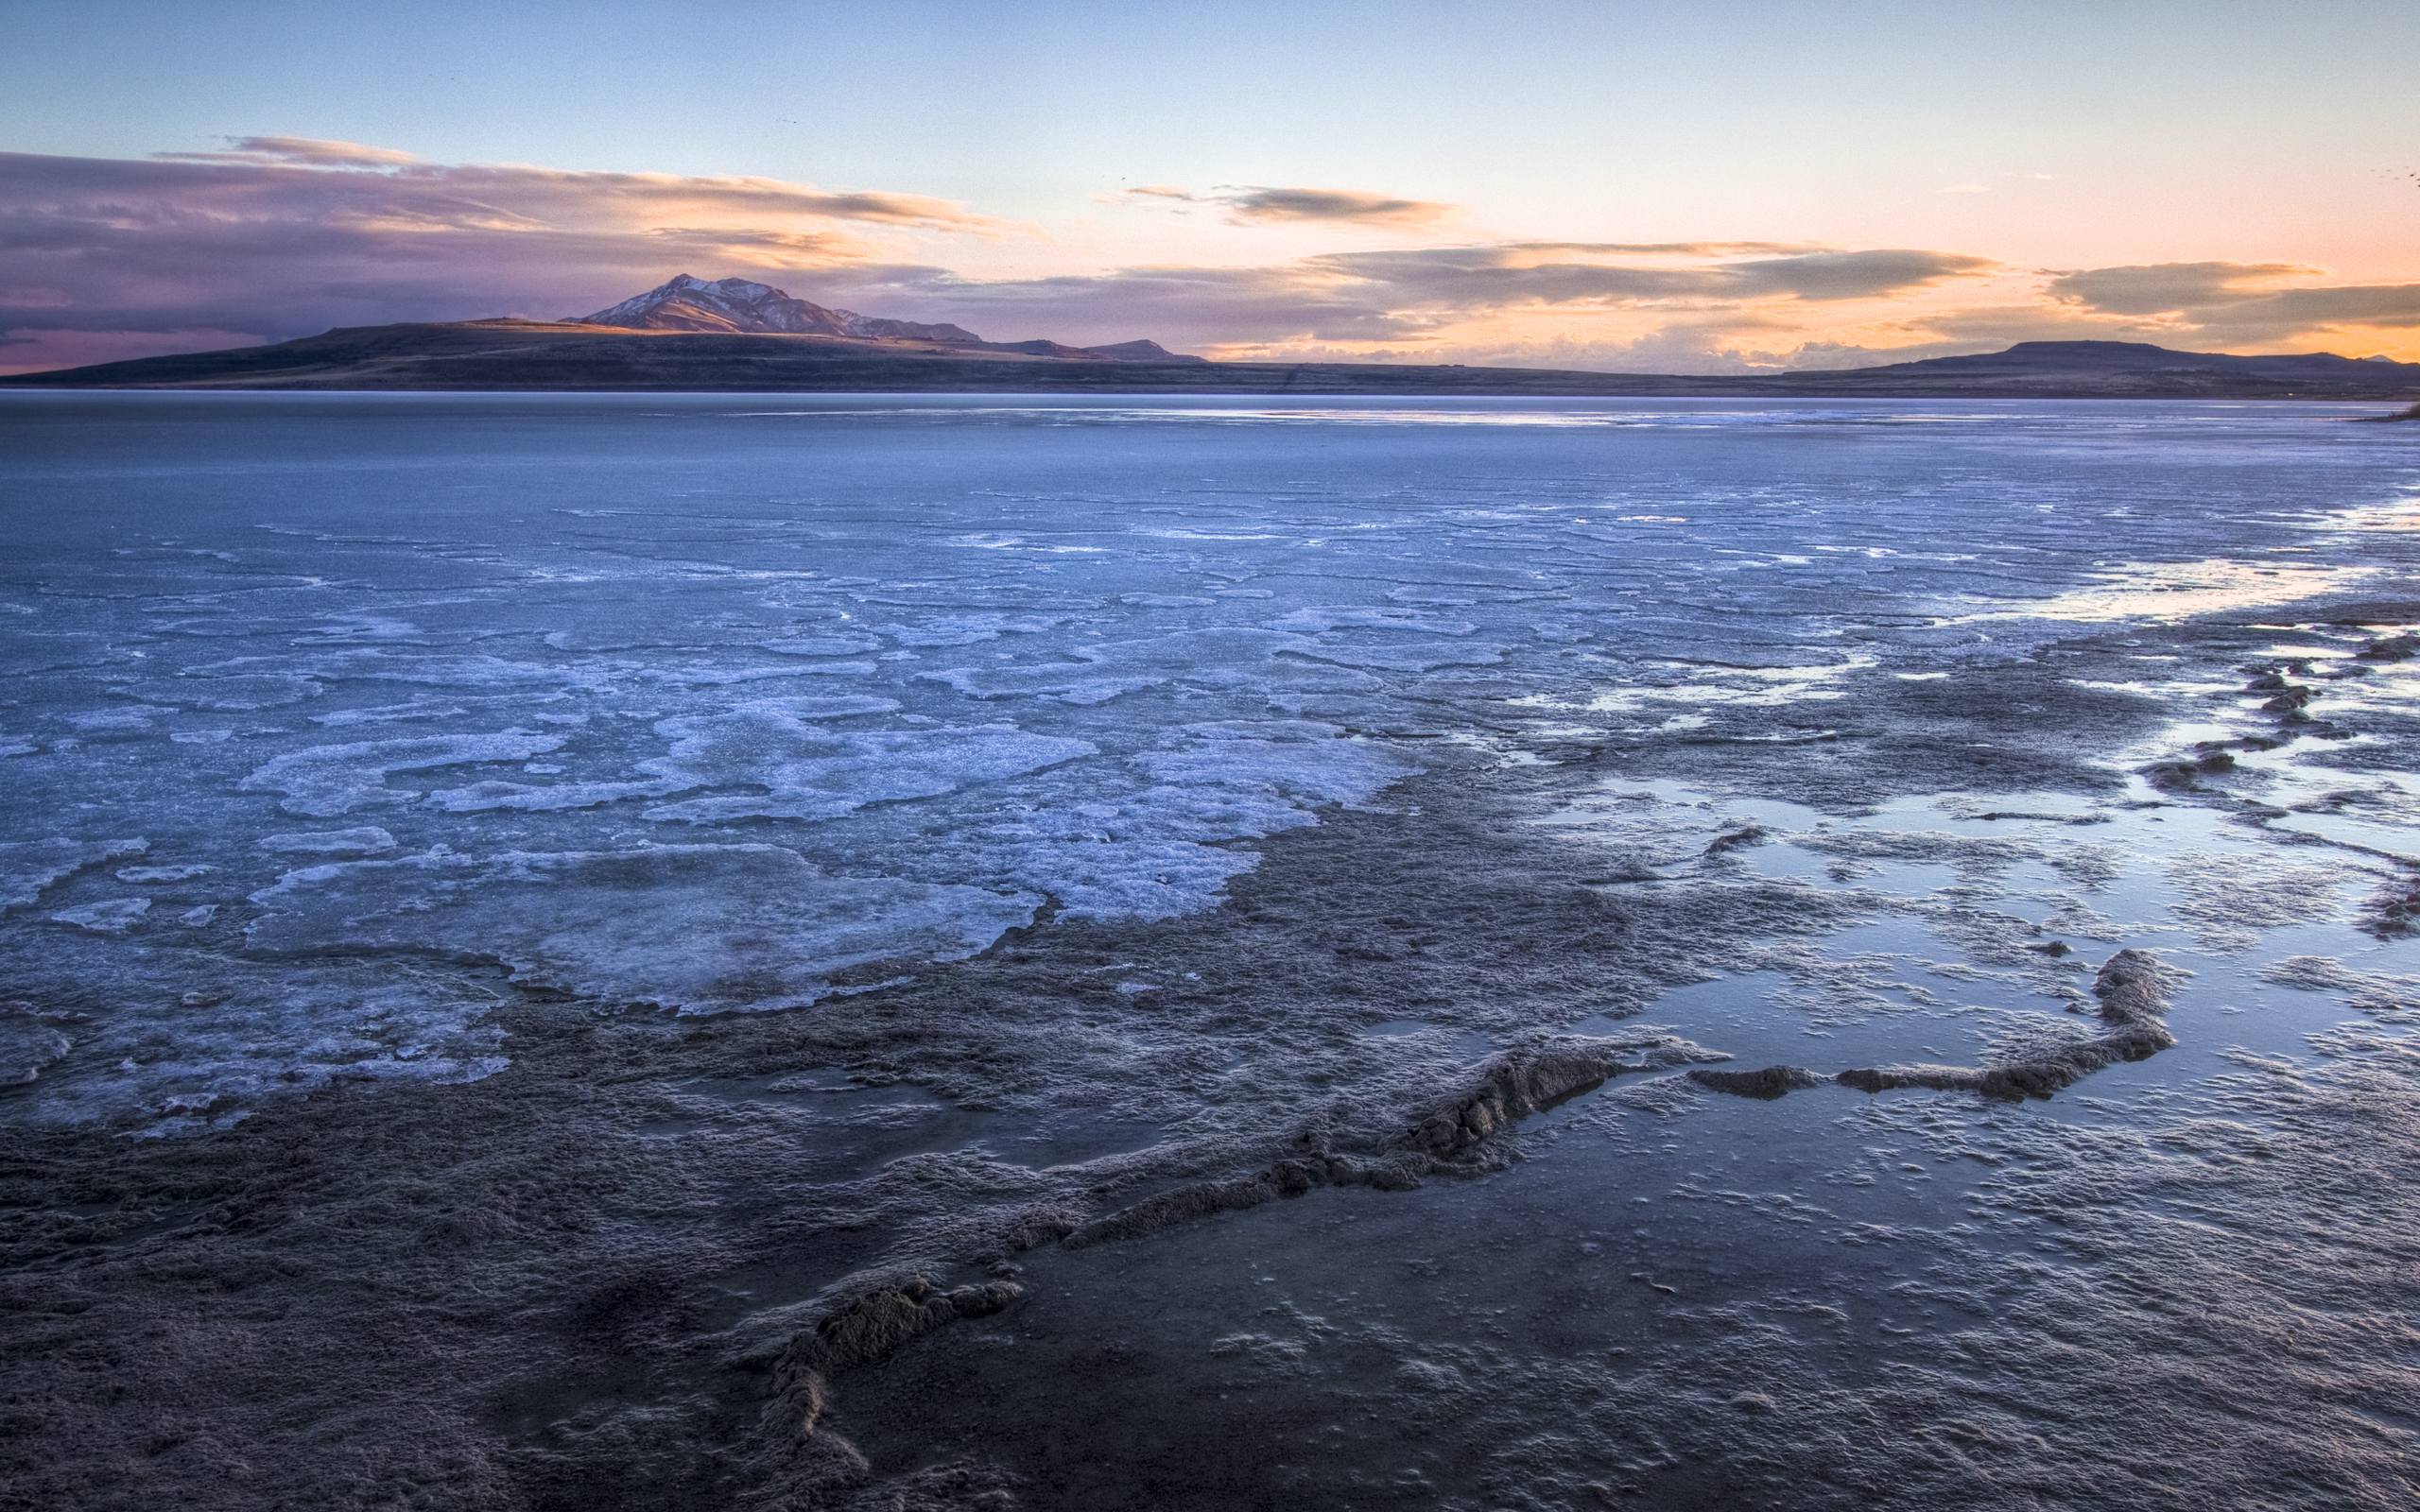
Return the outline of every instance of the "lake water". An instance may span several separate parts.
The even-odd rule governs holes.
[[[1531,1116],[1466,1178],[1336,1192],[1017,1263],[1028,1298],[849,1380],[838,1413],[881,1475],[977,1461],[1050,1504],[1685,1505],[1795,1486],[1807,1504],[2011,1493],[2035,1503],[2398,1504],[2420,1448],[2413,1314],[2417,947],[2399,925],[2420,862],[2420,670],[2394,641],[2420,610],[2420,454],[2409,433],[2315,405],[1135,399],[23,394],[0,411],[0,1119],[46,1151],[201,1148],[376,1105],[519,1095],[586,1022],[644,1037],[614,1070],[658,1101],[610,1125],[690,1173],[813,1145],[782,1254],[666,1237],[651,1264],[699,1289],[697,1335],[769,1336],[910,1263],[937,1276],[993,1256],[968,1215],[1050,1211],[1076,1224],[1171,1186],[1253,1170],[1298,1129],[1392,1128],[1498,1053],[1579,1039],[1630,1057],[1606,1089]],[[2097,1032],[2093,968],[2126,947],[2162,961],[2174,1047],[2014,1108],[1956,1090],[1726,1098],[1685,1069],[2013,1064]],[[574,1369],[474,1432],[505,1454],[639,1409]],[[1101,1451],[1078,1378],[1118,1382]],[[2149,1458],[2222,1441],[2199,1469],[2144,1482]],[[676,1197],[719,1224],[735,1199],[701,1181]]]

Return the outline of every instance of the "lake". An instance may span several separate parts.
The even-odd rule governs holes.
[[[74,1347],[32,1411],[42,1430],[133,1444],[191,1399],[270,1439],[280,1412],[354,1417],[309,1453],[182,1439],[130,1476],[259,1475],[304,1498],[364,1476],[556,1505],[602,1474],[670,1506],[872,1485],[904,1497],[1020,1487],[1040,1505],[2399,1505],[2420,1457],[2416,1341],[2420,856],[2420,451],[2328,405],[2232,404],[26,393],[0,399],[0,1120],[22,1230],[11,1298]],[[902,1327],[877,1349],[845,1342],[871,1307]]]

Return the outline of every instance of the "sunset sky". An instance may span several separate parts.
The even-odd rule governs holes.
[[[0,63],[0,371],[256,342],[386,320],[581,314],[682,273],[755,278],[828,305],[967,326],[993,339],[1149,337],[1213,356],[1309,356],[1709,371],[1990,350],[2025,337],[2115,337],[2206,350],[2420,356],[2420,24],[2411,1],[2260,5],[2048,1],[1995,9],[1889,4],[1125,5],[178,5],[103,2],[15,26]]]

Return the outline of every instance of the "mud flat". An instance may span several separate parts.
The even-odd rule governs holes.
[[[646,415],[455,417],[446,456],[382,472],[440,501],[412,521],[308,516],[252,472],[191,472],[225,527],[139,515],[113,556],[53,519],[5,584],[11,825],[0,853],[0,1485],[36,1506],[822,1507],[2402,1506],[2416,1493],[2420,969],[2409,928],[2420,819],[2420,537],[2394,525],[2402,465],[2377,429],[2190,410],[2107,420],[1813,412],[1309,419],[911,412],[783,433],[698,402],[610,466],[530,469],[526,426],[595,440]],[[58,498],[122,433],[59,421],[18,451]],[[382,409],[341,443],[277,410],[301,489],[334,487],[310,450],[423,444]],[[903,439],[985,458],[979,490],[956,461],[890,485]],[[263,438],[183,425],[172,404],[141,424],[256,459]],[[447,474],[478,436],[508,436],[492,466]],[[824,464],[814,499],[791,492],[802,448]]]

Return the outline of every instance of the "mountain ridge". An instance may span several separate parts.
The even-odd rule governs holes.
[[[2321,353],[2275,356],[2183,352],[2140,343],[2031,342],[1999,352],[1861,368],[1737,375],[1693,375],[1364,363],[1207,362],[1122,344],[1126,355],[1046,342],[971,344],[900,337],[624,328],[583,322],[493,319],[339,328],[316,336],[255,347],[118,361],[70,369],[0,376],[0,386],[22,388],[217,388],[513,391],[1236,393],[1314,395],[1993,399],[2286,399],[2407,403],[2420,398],[2420,366]]]
[[[1206,359],[1177,354],[1146,338],[1096,347],[1078,347],[1043,339],[993,343],[957,324],[908,321],[821,305],[773,286],[735,277],[709,282],[680,273],[661,285],[593,314],[557,322],[618,329],[728,335],[787,335],[923,343],[978,351],[1106,361],[1199,362]]]

